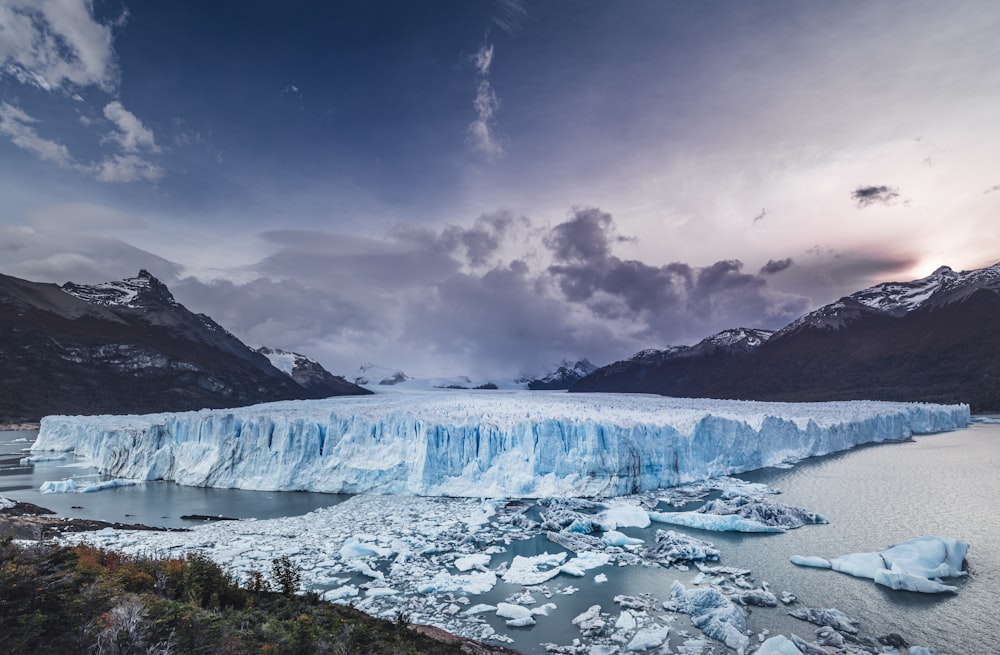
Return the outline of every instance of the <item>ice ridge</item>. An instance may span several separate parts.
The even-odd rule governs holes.
[[[32,453],[73,452],[108,476],[138,480],[171,480],[184,485],[251,489],[478,497],[617,496],[671,486],[843,450],[864,443],[905,439],[913,435],[966,427],[970,419],[968,406],[858,401],[828,403],[774,403],[667,398],[647,395],[479,391],[467,392],[396,394],[273,403],[235,409],[131,416],[53,416],[44,418]]]

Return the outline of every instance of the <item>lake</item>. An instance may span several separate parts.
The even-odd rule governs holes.
[[[789,469],[768,469],[742,474],[740,478],[782,489],[784,493],[775,500],[820,512],[830,519],[830,525],[809,526],[777,535],[726,534],[685,529],[681,530],[714,543],[723,552],[721,564],[752,569],[755,581],[767,581],[774,592],[793,591],[806,606],[835,607],[862,621],[862,631],[878,636],[896,631],[913,643],[954,654],[996,652],[998,633],[994,611],[1000,601],[1000,523],[992,519],[1000,492],[1000,424],[976,424],[962,431],[917,437],[913,442],[863,447],[842,453],[806,460]],[[47,462],[25,467],[17,464],[35,433],[0,432],[0,495],[49,507],[62,515],[172,526],[192,524],[179,518],[183,513],[263,518],[297,515],[344,501],[341,496],[300,492],[287,493],[188,488],[166,483],[153,483],[90,494],[39,494],[40,483],[74,475],[93,475],[91,470],[65,467],[65,463]],[[794,567],[787,559],[792,555],[817,555],[828,558],[852,552],[878,550],[893,543],[926,534],[955,537],[971,543],[969,577],[955,581],[959,593],[933,596],[891,591],[866,580],[828,571]],[[489,620],[497,631],[514,637],[513,647],[525,653],[541,653],[543,642],[569,643],[578,633],[569,620],[595,603],[614,613],[613,596],[646,592],[664,600],[674,579],[689,584],[695,573],[672,569],[629,567],[607,570],[608,583],[598,584],[592,574],[583,578],[558,578],[559,586],[574,585],[578,593],[552,599],[559,607],[532,628],[511,629],[493,616]],[[786,616],[784,608],[753,608],[750,622],[753,629],[812,637],[813,626]],[[562,551],[557,545],[540,538],[512,543],[504,557]],[[492,592],[475,597],[475,602],[496,603],[520,588],[500,583]],[[626,528],[622,532],[651,541],[659,525],[644,529]],[[675,649],[683,640],[671,638]]]

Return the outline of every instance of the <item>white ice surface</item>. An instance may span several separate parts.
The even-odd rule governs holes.
[[[649,512],[649,516],[653,521],[693,528],[713,531],[734,532],[745,532],[778,533],[785,532],[781,527],[770,526],[735,515],[717,515],[689,511],[687,512]]]
[[[169,479],[185,485],[252,489],[486,497],[619,496],[768,466],[875,442],[964,427],[970,418],[968,405],[951,406],[860,401],[824,403],[770,403],[669,398],[626,394],[583,394],[501,391],[459,391],[443,393],[401,393],[265,404],[246,408],[138,416],[44,417],[33,454],[71,451],[109,476],[143,480]]]
[[[817,557],[792,556],[792,563],[802,566],[813,566],[821,568],[829,568],[858,577],[869,578],[879,584],[893,589],[927,593],[956,592],[958,587],[944,584],[939,579],[964,576],[962,564],[970,547],[968,543],[953,538],[934,536],[922,536],[890,547],[877,552],[847,554],[827,561]]]

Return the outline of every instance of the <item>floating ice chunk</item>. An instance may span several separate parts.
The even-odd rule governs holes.
[[[376,588],[371,588],[366,591],[366,597],[373,598],[371,597],[393,596],[399,594],[398,590],[388,587],[374,587]]]
[[[78,488],[78,493],[92,493],[105,490],[136,485],[141,481],[125,479],[114,479],[111,480],[95,483],[85,485]]]
[[[622,547],[626,546],[639,545],[643,544],[645,540],[631,537],[623,533],[616,530],[610,530],[603,534],[602,539],[608,546],[618,546]]]
[[[765,525],[761,523],[735,515],[724,515],[707,514],[694,511],[688,512],[649,512],[649,516],[653,521],[706,530],[717,531],[771,533],[780,533],[785,531],[783,528]]]
[[[785,529],[793,529],[809,524],[827,524],[830,520],[819,514],[805,509],[776,502],[760,496],[728,493],[725,497],[709,501],[696,511],[700,513],[724,516],[735,515],[758,524]]]
[[[746,633],[747,629],[747,613],[715,588],[686,590],[680,582],[675,581],[671,588],[671,600],[663,604],[665,608],[690,615],[693,625],[701,630],[706,636],[724,643],[729,647],[737,651],[738,655],[744,655],[749,645],[749,638]]]
[[[759,648],[755,651],[755,655],[804,655],[795,645],[792,641],[783,635],[776,635],[769,638],[761,644]]]
[[[808,567],[827,569],[832,568],[832,564],[829,560],[815,556],[801,556],[795,555],[790,558],[791,562],[799,566]]]
[[[470,616],[490,612],[495,612],[498,606],[486,604],[477,604],[467,609],[464,613],[465,615]]]
[[[605,553],[593,552],[581,552],[567,563],[560,566],[559,571],[573,576],[580,577],[586,574],[586,571],[600,567],[608,564],[610,560],[610,555]]]
[[[666,639],[670,630],[669,626],[656,626],[644,628],[639,630],[628,644],[626,648],[630,651],[639,651],[659,647]]]
[[[584,612],[572,619],[571,623],[579,628],[581,632],[584,636],[592,636],[600,633],[606,628],[606,622],[601,615],[601,605],[593,605]]]
[[[805,607],[787,612],[791,616],[817,625],[830,627],[840,632],[851,634],[858,634],[858,621],[852,619],[839,610],[832,608],[825,608]]]
[[[601,573],[594,576],[594,582],[600,584],[608,582],[608,578],[605,574]]]
[[[650,526],[650,517],[646,510],[638,505],[622,501],[616,501],[608,504],[608,508],[599,514],[598,520],[607,532],[622,527],[633,527],[644,528]]]
[[[334,601],[356,596],[358,595],[359,591],[358,587],[354,585],[347,585],[326,591],[322,595],[323,600]]]
[[[644,557],[667,567],[678,562],[712,560],[718,560],[720,556],[720,551],[714,548],[712,543],[705,541],[671,530],[658,530],[655,537],[656,541],[654,545],[646,547],[643,551]]]
[[[637,621],[635,616],[630,610],[622,610],[615,623],[615,629],[627,632],[630,632],[636,629],[637,625]]]
[[[452,575],[445,571],[441,571],[431,579],[417,586],[417,591],[425,594],[445,592],[458,592],[477,595],[488,592],[494,588],[497,582],[497,576],[493,571],[476,572],[466,575]]]
[[[385,557],[393,553],[392,549],[380,547],[376,544],[364,543],[356,537],[349,537],[341,547],[339,552],[341,557],[345,559],[357,558],[371,556]]]
[[[547,615],[548,611],[557,607],[550,603],[535,609],[529,609],[524,606],[506,603],[498,603],[496,611],[496,615],[502,618],[506,619],[506,625],[513,627],[523,627],[535,624],[534,616],[539,615]]]
[[[540,584],[554,577],[560,573],[560,567],[567,557],[566,553],[550,554],[547,552],[533,557],[516,556],[510,564],[507,571],[502,576],[503,582],[528,586]]]
[[[70,453],[63,453],[61,454],[49,456],[39,455],[24,457],[19,460],[19,464],[23,466],[39,463],[62,461],[70,457]]]
[[[68,480],[52,481],[47,481],[43,482],[39,489],[41,494],[64,493],[78,492],[79,488],[73,479],[66,479]]]
[[[455,568],[461,572],[465,572],[474,569],[484,570],[489,564],[491,560],[491,555],[483,553],[478,553],[457,558],[454,562]]]
[[[850,575],[872,579],[878,584],[894,589],[926,593],[957,592],[957,587],[941,583],[940,578],[963,576],[962,564],[970,547],[968,543],[951,538],[932,536],[922,536],[874,553],[856,553],[838,557],[829,561],[830,568]],[[825,561],[820,558],[809,558],[794,556],[791,561],[797,565],[814,566]]]

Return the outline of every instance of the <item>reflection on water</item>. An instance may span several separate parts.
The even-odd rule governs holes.
[[[756,582],[767,581],[774,592],[791,591],[807,606],[835,607],[860,620],[864,631],[876,635],[898,632],[912,643],[951,653],[997,653],[994,608],[1000,606],[1000,522],[993,519],[1000,494],[1000,424],[980,424],[958,432],[917,437],[914,442],[865,447],[803,462],[790,469],[767,469],[738,476],[784,490],[780,501],[821,513],[830,519],[830,525],[808,526],[778,535],[721,534],[689,529],[678,529],[716,544],[723,552],[721,564],[752,569]],[[341,501],[339,496],[298,492],[276,493],[178,487],[171,483],[154,483],[90,494],[41,495],[36,491],[43,481],[94,473],[51,461],[24,468],[17,463],[35,433],[0,433],[0,495],[41,504],[65,515],[165,525],[184,525],[182,513],[264,518],[300,514]],[[930,596],[888,590],[869,581],[830,571],[795,567],[788,562],[791,555],[817,555],[828,558],[852,552],[873,551],[926,533],[954,537],[970,542],[970,577],[956,581],[959,593]],[[605,612],[617,614],[614,595],[649,593],[664,601],[675,578],[688,585],[695,572],[638,567],[602,568],[576,579],[561,575],[548,584],[554,591],[571,585],[580,591],[551,598],[559,607],[531,629],[512,629],[490,616],[498,631],[512,635],[523,653],[543,652],[539,642],[570,643],[576,630],[569,621],[593,604],[601,604]],[[752,609],[750,627],[811,637],[814,626],[789,618],[781,607]],[[541,538],[511,544],[506,554],[494,557],[493,566],[516,555],[560,552],[564,549]],[[521,588],[500,583],[493,592],[472,600],[494,604]],[[622,529],[629,535],[653,541],[658,525],[645,529]],[[596,573],[606,573],[606,584],[593,580]],[[674,627],[684,629],[686,619],[680,617]],[[671,638],[675,648],[683,641]]]

